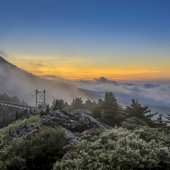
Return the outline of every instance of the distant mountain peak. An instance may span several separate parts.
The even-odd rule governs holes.
[[[7,64],[7,62],[4,58],[0,56],[0,62],[6,62]]]

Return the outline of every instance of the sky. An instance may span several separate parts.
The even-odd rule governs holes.
[[[47,77],[61,77],[70,80],[92,80],[99,77],[105,77],[111,80],[128,82],[137,81],[170,81],[170,9],[170,1],[168,0],[85,0],[16,0],[0,0],[0,55],[15,65],[38,76]]]

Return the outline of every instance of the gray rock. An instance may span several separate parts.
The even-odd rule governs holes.
[[[77,109],[72,112],[69,112],[64,110],[60,110],[50,111],[51,112],[47,115],[44,115],[42,118],[41,124],[37,126],[32,126],[24,125],[18,128],[12,132],[11,133],[9,136],[12,137],[22,136],[25,135],[35,129],[39,129],[43,126],[45,125],[48,126],[52,126],[54,125],[59,126],[59,125],[63,127],[66,135],[65,137],[66,143],[68,143],[72,141],[77,143],[78,142],[77,137],[80,137],[84,135],[86,130],[90,130],[89,129],[94,127],[97,128],[101,128],[105,130],[107,130],[111,128],[111,127],[103,123],[98,122],[97,120],[90,115],[90,111],[83,109]],[[36,111],[39,112],[39,110]]]
[[[83,113],[91,116],[92,115],[90,111],[85,109],[80,108],[75,110],[74,109],[73,113],[76,112],[74,113],[80,112],[78,113]]]
[[[66,142],[67,143],[73,142],[78,143],[77,137],[83,136],[83,134],[81,133],[76,132],[74,133],[69,130],[65,128],[63,128],[65,132],[65,136]]]
[[[90,111],[83,109],[77,109],[72,112],[69,112],[64,110],[60,110],[50,111],[50,114],[43,117],[42,120],[42,125],[59,125],[67,129],[72,131],[73,132],[83,132],[83,131],[87,130],[92,127],[101,128],[105,130],[109,129],[107,128],[109,127],[105,126],[104,125],[99,123],[96,119],[89,115],[90,113]]]

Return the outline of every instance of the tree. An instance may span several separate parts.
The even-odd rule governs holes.
[[[103,116],[101,115],[102,111],[103,99],[99,98],[97,102],[96,104],[96,102],[94,103],[95,107],[93,108],[92,113],[93,117],[97,118],[101,118]]]
[[[71,104],[72,111],[73,110],[80,108],[84,108],[83,102],[81,98],[76,98],[75,100],[74,98]]]
[[[165,122],[168,124],[170,124],[170,114],[167,114],[167,117],[164,118],[169,119]],[[168,126],[167,129],[170,130],[170,126]]]
[[[137,118],[138,117],[133,117],[129,118],[125,120],[122,122],[122,126],[120,126],[129,130],[134,130],[135,128],[139,128],[143,126],[148,126],[146,122],[142,120]]]
[[[162,131],[166,131],[167,129],[167,124],[164,120],[163,122],[162,115],[163,114],[159,114],[159,116],[156,120],[155,122],[155,126],[162,132]]]
[[[17,111],[15,116],[15,120],[18,120],[19,116],[18,111]]]
[[[61,109],[65,107],[64,100],[62,99],[57,99],[55,102],[54,110],[56,110]]]
[[[132,98],[132,102],[130,106],[126,106],[125,113],[126,114],[128,118],[133,117],[138,117],[136,118],[141,119],[145,121],[149,126],[153,127],[154,125],[154,121],[152,120],[153,116],[154,116],[158,113],[157,112],[153,114],[150,113],[151,111],[148,106],[143,106],[139,103],[138,102],[137,100],[133,99]]]
[[[125,118],[124,111],[120,104],[117,101],[113,93],[111,92],[107,92],[106,91],[104,100],[100,99],[98,101],[98,107],[95,108],[93,112],[94,117],[98,118],[98,120],[103,122],[111,126],[120,125],[121,121],[123,121]]]
[[[46,107],[46,111],[48,114],[50,109],[49,108],[49,103]]]
[[[2,123],[4,127],[6,125],[6,121],[4,116],[2,119]]]
[[[93,102],[92,101],[88,99],[89,100],[85,101],[84,107],[86,108],[84,109],[92,110],[93,106]]]

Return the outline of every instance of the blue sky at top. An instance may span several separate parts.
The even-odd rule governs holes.
[[[70,58],[74,57],[81,58],[92,58],[95,64],[96,59],[104,59],[108,62],[104,64],[115,61],[119,66],[123,61],[129,63],[134,61],[145,64],[144,60],[152,61],[155,60],[153,68],[161,70],[163,67],[163,62],[160,68],[156,66],[162,59],[166,63],[170,61],[170,29],[170,1],[168,0],[113,0],[16,0],[0,0],[1,9],[0,10],[0,50],[3,51],[11,56],[38,56],[42,56],[46,57],[51,56],[62,56],[63,58]],[[101,61],[98,65],[102,65]]]

